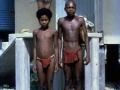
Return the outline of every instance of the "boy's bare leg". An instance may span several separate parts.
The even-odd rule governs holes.
[[[46,90],[53,90],[53,80],[55,67],[55,62],[54,57],[51,61],[51,62],[47,70],[47,87],[48,89]]]
[[[45,8],[46,8],[50,9],[51,5],[51,2],[45,2],[44,6],[45,4]]]
[[[38,9],[40,9],[44,7],[44,2],[38,1],[37,0]]]
[[[42,66],[42,64],[38,59],[37,62],[37,71],[39,82],[39,90],[44,90],[45,84],[45,80],[46,82],[45,77],[46,75]]]
[[[72,74],[71,71],[71,65],[69,64],[65,64],[64,67],[65,79],[65,85],[64,90],[70,90],[70,86],[72,81],[71,74]]]
[[[38,9],[45,8],[46,8],[50,9],[52,1],[51,2],[47,2],[37,1],[38,7]]]
[[[82,71],[82,67],[83,63],[82,56],[82,51],[79,51],[78,53],[79,57],[79,61],[75,63],[75,73],[74,71],[75,77],[75,81],[76,85],[75,83],[76,87],[76,90],[81,90],[81,77],[82,73],[81,75]]]

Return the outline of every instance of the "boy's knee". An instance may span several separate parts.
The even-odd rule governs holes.
[[[76,85],[80,85],[81,84],[81,80],[78,78],[76,78]]]
[[[44,88],[45,83],[44,85],[44,83],[40,83],[39,85],[41,90],[45,89]]]
[[[53,81],[47,81],[47,85],[48,89],[51,89],[53,84]]]
[[[66,86],[70,85],[70,79],[65,79],[65,84]]]

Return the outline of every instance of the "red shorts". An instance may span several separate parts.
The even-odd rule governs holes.
[[[70,63],[74,63],[74,62],[79,60],[78,53],[81,49],[80,47],[78,50],[73,51],[67,50],[64,48],[63,51],[63,62],[66,64]]]
[[[54,55],[53,55],[48,58],[43,58],[45,59],[37,57],[37,60],[40,60],[43,66],[43,68],[45,68],[49,65],[51,61],[54,57]]]

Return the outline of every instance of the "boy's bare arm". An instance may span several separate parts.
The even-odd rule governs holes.
[[[33,55],[34,63],[33,68],[33,72],[36,72],[36,34],[37,30],[34,30],[33,33],[33,40],[34,44],[33,51]]]
[[[58,38],[58,36],[57,29],[54,36],[54,48],[55,52],[56,64],[58,64],[58,40],[57,42]]]
[[[86,60],[85,64],[88,64],[90,61],[90,56],[89,43],[88,37],[87,30],[85,23],[84,18],[82,18],[82,27],[84,31],[85,41],[86,53],[87,53]]]
[[[59,63],[60,67],[63,67],[63,63],[61,58],[62,46],[62,35],[61,24],[61,20],[59,18],[58,23],[58,45],[59,57]]]
[[[58,34],[56,29],[54,36],[54,46],[55,58],[55,72],[59,71],[58,70],[58,40],[57,42],[58,38]]]

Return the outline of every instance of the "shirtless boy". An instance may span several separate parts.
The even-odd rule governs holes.
[[[36,72],[36,70],[38,75],[39,81],[39,85],[40,89],[38,90],[44,90],[45,88],[45,86],[47,86],[47,90],[53,90],[53,82],[54,72],[57,72],[58,70],[58,45],[57,30],[53,29],[49,27],[49,23],[52,16],[52,11],[51,13],[50,9],[42,8],[43,9],[39,9],[36,14],[37,17],[41,26],[40,28],[34,30],[33,32],[34,44],[34,48],[33,52],[34,56],[34,61],[33,72]]]
[[[82,59],[82,48],[80,44],[81,44],[80,39],[80,35],[81,27],[84,31],[85,38],[86,54],[87,52],[86,58],[84,62],[86,65],[90,62],[89,45],[88,39],[87,32],[84,19],[85,18],[81,17],[75,15],[76,9],[76,5],[75,1],[71,0],[68,0],[65,5],[65,8],[64,8],[67,14],[67,16],[63,17],[58,20],[58,40],[59,46],[58,44],[59,48],[59,64],[62,68],[63,66],[65,77],[65,85],[64,90],[70,90],[70,85],[72,81],[72,74],[74,74],[75,82],[75,87],[76,89],[74,90],[81,90],[81,76],[83,60]],[[61,58],[62,54],[61,53],[63,50],[63,58]],[[62,40],[62,35],[63,37],[63,43]],[[63,48],[62,46],[63,44]],[[73,69],[75,70],[72,70]],[[72,72],[73,71],[75,72]]]
[[[38,9],[45,8],[50,9],[50,8],[52,1],[53,0],[35,0],[37,1]]]

